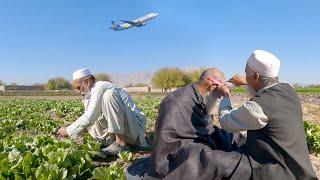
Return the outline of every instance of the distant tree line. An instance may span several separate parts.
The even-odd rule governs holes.
[[[153,87],[163,89],[161,90],[165,92],[173,90],[171,89],[173,88],[178,88],[190,83],[196,82],[198,81],[200,76],[204,69],[205,68],[196,69],[198,70],[188,71],[184,71],[178,68],[174,67],[167,67],[169,68],[164,68],[160,69],[156,72],[152,78],[152,85]],[[67,90],[72,89],[72,86],[70,82],[66,79],[62,77],[55,77],[57,78],[53,78],[49,79],[45,86],[46,86],[46,89],[51,90]],[[97,81],[107,81],[112,82],[112,80],[109,74],[105,73],[98,73],[93,76],[95,76]],[[135,84],[131,83],[125,86],[126,87],[144,87],[149,85],[145,83],[139,83]]]
[[[195,70],[187,71],[182,70],[176,67],[165,67],[167,68],[162,68],[155,72],[152,78],[151,83],[154,88],[158,88],[165,92],[171,91],[174,88],[178,88],[186,85],[190,83],[193,83],[198,81],[202,72],[203,72],[205,68],[200,68]],[[34,86],[40,86],[44,87],[48,90],[68,90],[72,89],[72,85],[70,81],[62,77],[56,77],[48,80],[46,84],[34,84]],[[112,82],[111,76],[106,73],[98,73],[94,75],[97,81],[107,81]],[[293,84],[296,89],[315,88],[320,88],[319,84],[303,85],[297,83]],[[135,83],[137,84],[130,83],[124,87],[145,87],[150,85],[143,83]],[[12,83],[8,86],[17,86],[17,83]],[[5,83],[0,79],[0,85],[5,85]]]
[[[105,73],[98,73],[94,75],[97,81],[105,81],[112,82],[111,76],[109,74]]]
[[[62,77],[55,77],[57,78],[52,78],[48,80],[48,81],[45,85],[46,89],[49,90],[70,90],[72,89],[72,85],[71,82],[66,79]],[[94,75],[97,81],[107,81],[111,82],[111,78],[109,74],[105,73],[98,73]]]
[[[130,83],[124,86],[125,87],[147,87],[150,86],[146,83],[134,83],[136,84],[132,83]]]
[[[156,72],[152,78],[152,83],[153,87],[162,89],[164,92],[171,91],[172,88],[178,88],[190,83],[196,82],[199,78],[204,69],[202,68],[197,70],[189,71],[184,71],[178,68],[174,67],[164,68],[160,69]],[[72,90],[72,85],[70,81],[63,77],[55,77],[50,79],[44,84],[35,84],[32,86],[41,86],[48,90]],[[111,76],[106,73],[98,73],[94,75],[97,81],[107,81],[112,82]],[[145,83],[139,83],[135,84],[131,83],[124,87],[144,87],[149,85]],[[13,83],[8,86],[19,86],[15,83]],[[4,85],[4,82],[0,80],[0,85]]]
[[[293,86],[296,88],[320,88],[320,84],[315,84],[303,85],[298,83],[294,83]]]

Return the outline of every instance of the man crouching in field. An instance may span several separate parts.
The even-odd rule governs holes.
[[[84,114],[68,127],[63,127],[58,130],[58,134],[61,136],[69,136],[72,138],[76,138],[86,129],[92,137],[106,144],[111,140],[112,144],[102,150],[103,153],[111,155],[117,155],[120,151],[128,150],[129,146],[127,145],[135,145],[143,147],[147,146],[145,139],[145,134],[146,118],[140,108],[136,105],[134,101],[122,88],[118,87],[107,81],[96,81],[95,78],[88,69],[81,69],[73,73],[73,86],[75,90],[85,96],[84,102],[85,108]]]

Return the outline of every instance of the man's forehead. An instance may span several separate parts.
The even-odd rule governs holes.
[[[213,76],[209,76],[208,79],[209,80],[213,82],[214,83],[216,83],[220,85],[220,84],[224,84],[225,79],[222,79],[219,77],[212,75]]]
[[[211,76],[217,79],[225,79],[225,76],[223,72],[217,69],[215,69],[211,72]]]

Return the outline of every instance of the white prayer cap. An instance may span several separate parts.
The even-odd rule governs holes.
[[[277,57],[270,53],[263,50],[255,50],[251,55],[247,61],[247,64],[251,70],[265,77],[276,77],[279,75],[280,65],[280,61]]]
[[[75,80],[88,76],[92,75],[89,70],[88,68],[84,68],[80,69],[74,72],[73,75],[73,80]]]

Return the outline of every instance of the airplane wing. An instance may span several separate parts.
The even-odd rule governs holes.
[[[132,21],[121,20],[122,22],[127,23],[133,26],[139,26],[140,24],[140,22],[136,22]]]
[[[126,29],[128,29],[132,27],[134,27],[134,25],[127,23],[123,23],[125,24],[121,24],[122,27]]]

